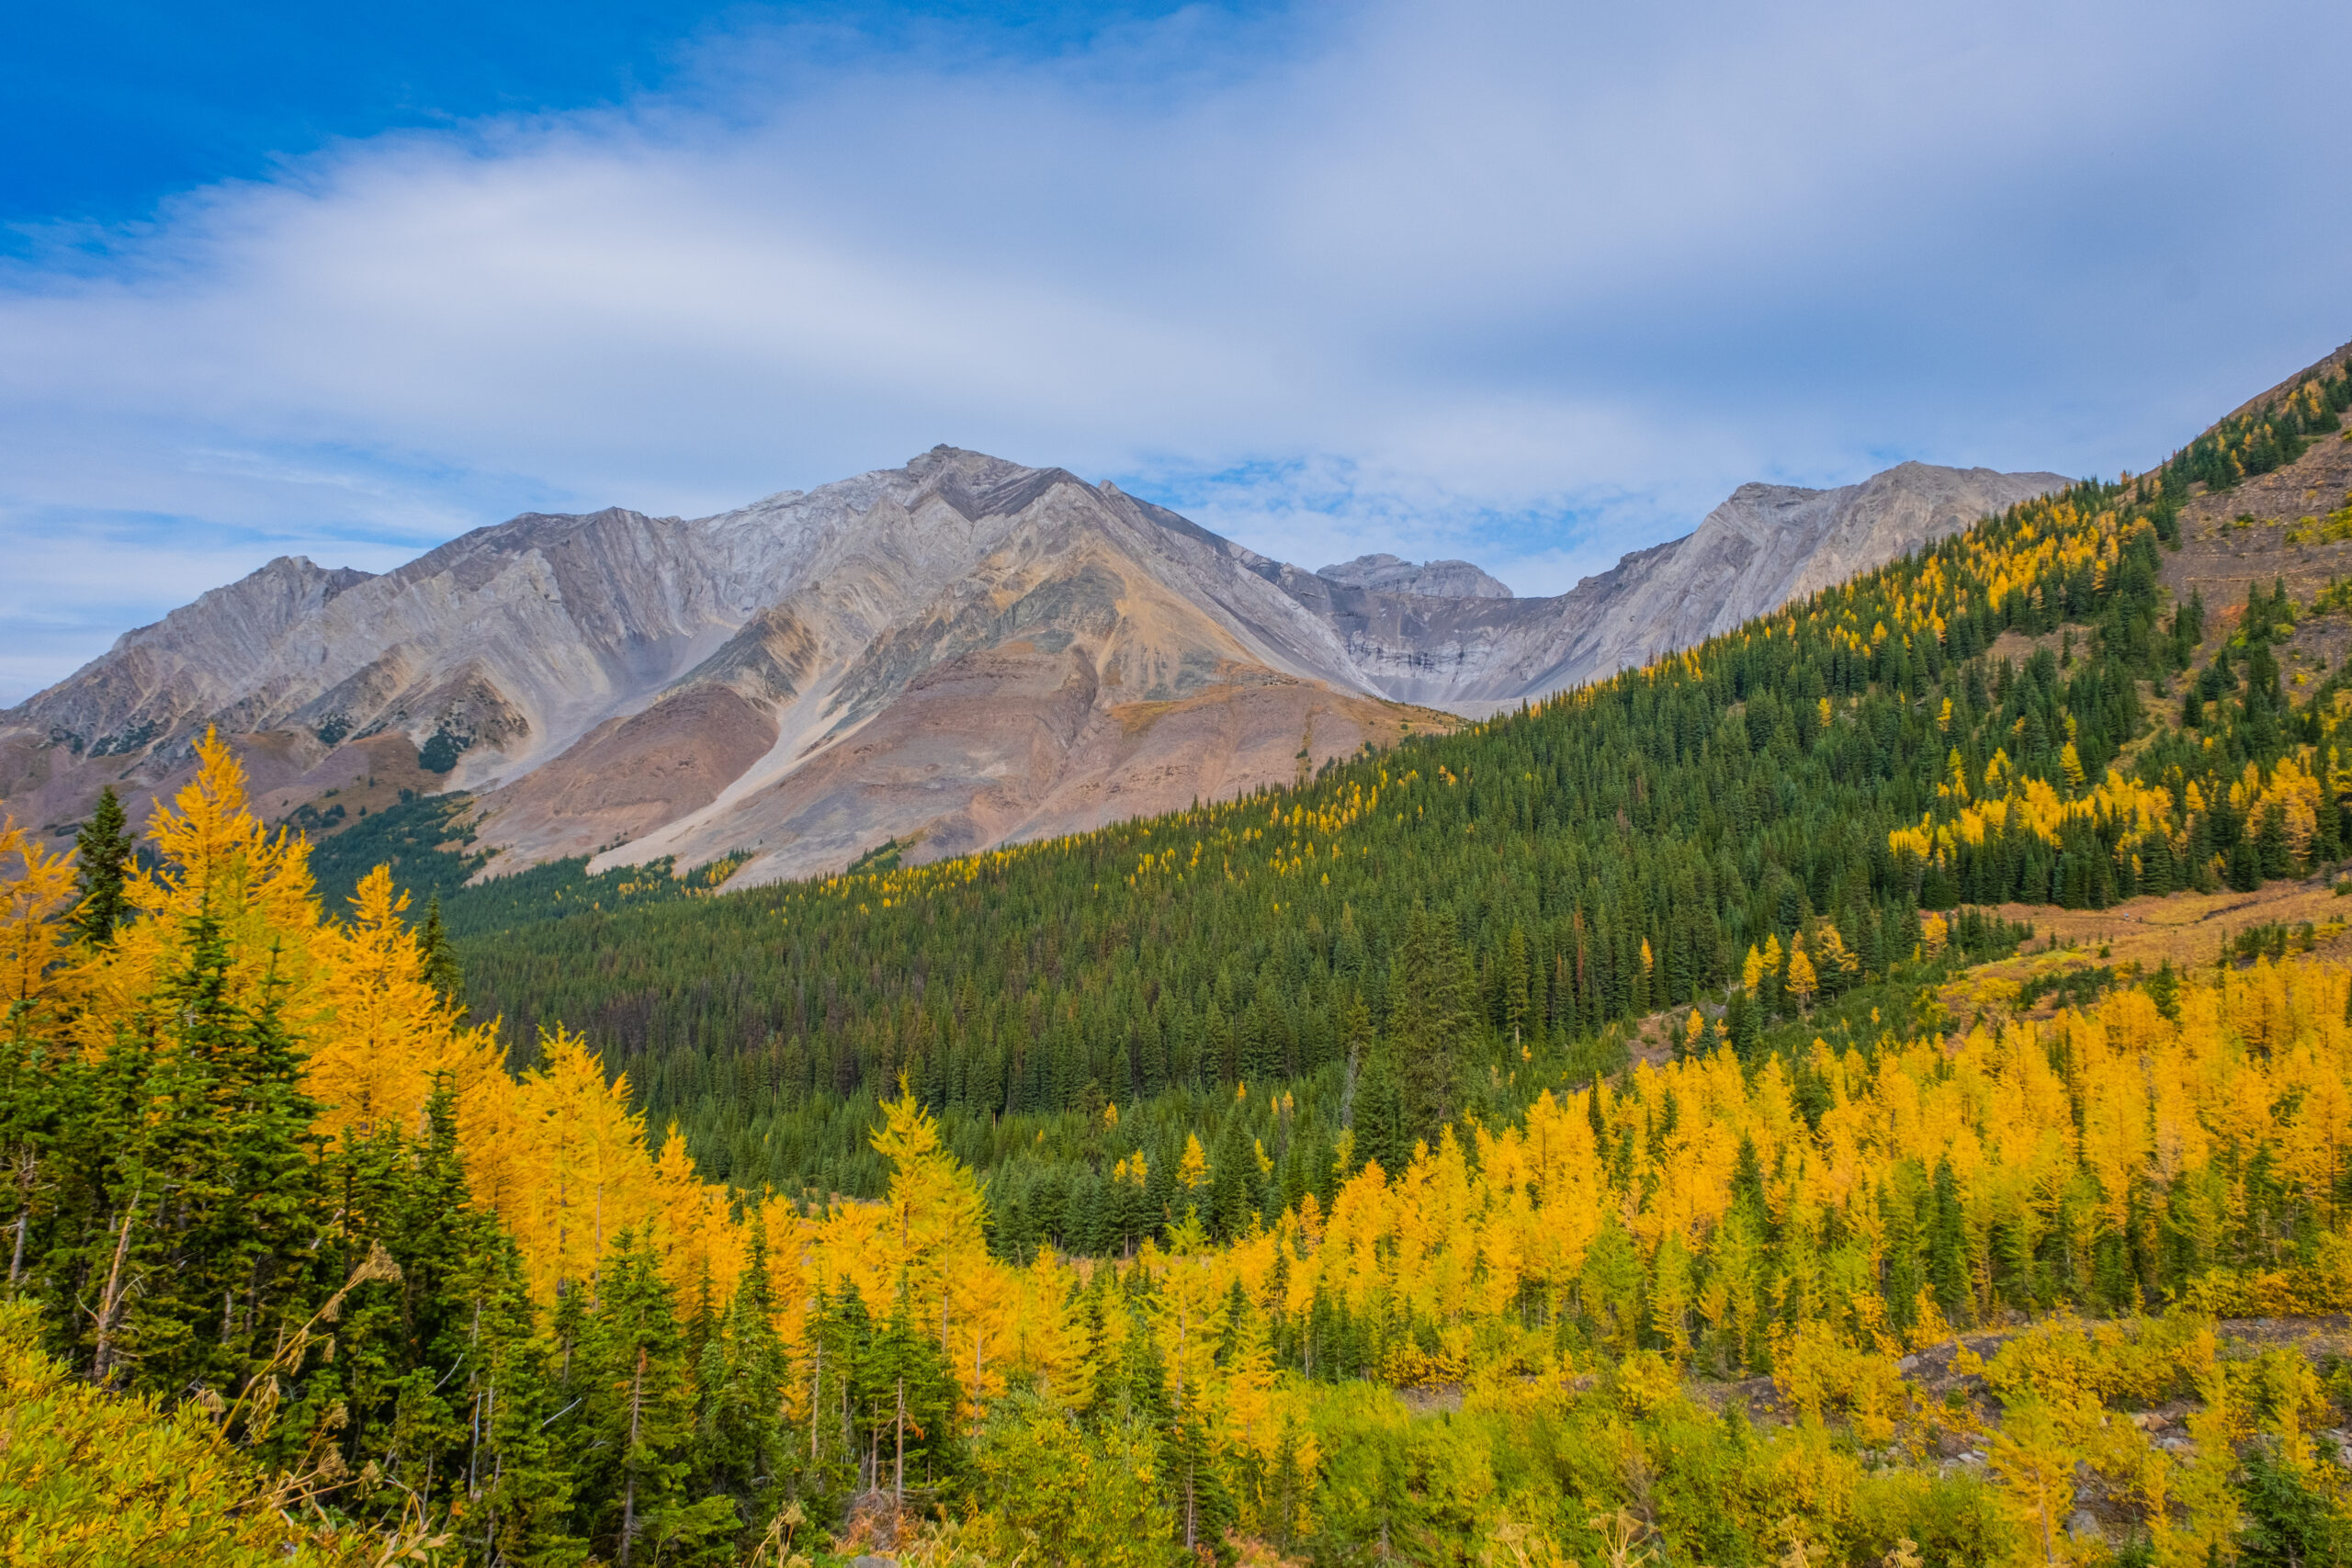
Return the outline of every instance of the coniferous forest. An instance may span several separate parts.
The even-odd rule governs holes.
[[[478,1017],[500,1017],[525,1060],[540,1025],[561,1021],[630,1074],[655,1124],[679,1123],[701,1168],[740,1187],[873,1196],[883,1179],[863,1133],[903,1075],[961,1157],[996,1176],[1004,1247],[1079,1247],[1106,1166],[1087,1130],[1104,1103],[1130,1111],[1133,1145],[1162,1165],[1187,1134],[1219,1137],[1238,1085],[1279,1085],[1299,1102],[1297,1166],[1250,1205],[1271,1214],[1346,1126],[1389,1165],[1462,1111],[1491,1118],[1609,1065],[1612,1024],[1736,988],[1750,952],[1804,939],[1822,999],[1834,999],[1909,959],[1919,913],[2018,901],[2099,908],[2134,894],[2256,882],[2339,856],[2349,831],[2330,724],[2335,681],[2290,705],[2268,646],[2292,611],[2259,595],[2225,645],[2184,680],[2216,606],[2165,603],[2156,575],[2184,492],[2224,430],[2151,476],[2040,502],[1736,634],[1521,715],[1329,770],[1309,786],[972,859],[712,897],[729,865],[582,875],[576,862],[452,892],[445,905]],[[1793,1012],[1776,982],[1744,1015],[1739,1048],[1752,1055],[1769,1020]],[[1996,925],[1954,918],[1972,956],[1999,950]],[[2342,376],[2301,396],[2328,411],[2352,399]],[[1270,1138],[1265,1105],[1242,1099],[1248,1139]]]
[[[1332,766],[1302,786],[981,856],[729,892],[730,862],[589,875],[575,863],[475,884],[447,800],[321,845],[255,819],[232,749],[209,739],[198,778],[136,829],[106,799],[69,854],[0,835],[0,1131],[9,1284],[0,1314],[0,1558],[45,1562],[815,1563],[876,1549],[914,1563],[1975,1563],[2327,1564],[2352,1562],[2343,1317],[2352,1307],[2352,970],[2281,940],[1956,1014],[1955,987],[2034,934],[2005,904],[2069,910],[2326,874],[2352,849],[2352,676],[2288,682],[2275,650],[2312,613],[2278,582],[2224,605],[2160,586],[2192,486],[2222,490],[2335,435],[2352,380],[2338,373],[2223,425],[2151,474],[2076,486],[1677,656],[1516,714]]]

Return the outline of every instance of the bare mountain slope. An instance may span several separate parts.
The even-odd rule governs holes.
[[[1203,530],[1109,488],[943,446],[907,465],[703,519],[652,518],[619,509],[575,518],[529,515],[464,536],[379,578],[284,559],[122,638],[107,656],[0,717],[0,790],[23,817],[59,827],[79,816],[102,782],[128,784],[137,796],[172,786],[208,723],[236,734],[266,803],[280,809],[364,778],[478,792],[482,841],[511,852],[501,865],[601,850],[631,860],[674,852],[692,862],[750,847],[754,877],[830,870],[894,836],[921,859],[1293,779],[1323,760],[1444,718],[1397,708],[1362,688],[1336,636]]]
[[[0,788],[20,818],[62,829],[110,781],[139,796],[173,786],[207,724],[236,735],[266,807],[283,812],[335,788],[354,809],[401,789],[476,791],[481,841],[504,851],[499,867],[592,852],[607,863],[673,855],[684,865],[748,849],[754,880],[827,872],[892,839],[917,860],[1087,827],[1295,777],[1327,759],[1420,728],[1535,696],[1685,644],[2062,481],[1907,465],[1839,491],[1745,486],[1688,537],[1636,554],[1560,598],[1521,599],[1470,564],[1366,557],[1312,574],[1259,555],[1109,485],[942,446],[905,465],[692,521],[614,509],[581,516],[529,514],[469,534],[380,577],[285,558],[121,638],[107,655],[0,717]]]
[[[777,604],[734,640],[647,705],[491,796],[483,836],[531,858],[628,840],[606,857],[626,862],[672,854],[687,865],[748,848],[755,858],[741,874],[760,879],[831,870],[895,838],[916,861],[1078,828],[1296,777],[1301,769],[1439,716],[1403,713],[1357,690],[1330,632],[1189,530],[1164,526],[1131,498],[1047,469],[971,502],[979,518],[959,576],[920,593],[893,581],[891,501],[876,502],[884,522]],[[707,710],[728,714],[729,760],[715,766]],[[936,517],[917,531],[930,536],[954,525]]]
[[[1624,559],[1611,571],[1580,584],[1567,598],[1582,602],[1560,618],[1578,629],[1533,683],[1549,691],[1604,675],[1736,627],[1742,622],[1960,531],[1978,519],[2073,482],[2054,473],[2004,474],[1982,468],[1964,470],[1906,462],[1859,484],[1825,491],[1751,483],[1741,487],[1684,539]]]
[[[1385,592],[1269,562],[1261,570],[1342,637],[1351,660],[1370,687],[1390,697],[1476,714],[1562,690],[1702,640],[1780,604],[1909,552],[2018,502],[2069,484],[2055,473],[2013,474],[1905,463],[1859,484],[1827,491],[1745,484],[1683,538],[1624,556],[1616,567],[1555,598],[1505,599]]]

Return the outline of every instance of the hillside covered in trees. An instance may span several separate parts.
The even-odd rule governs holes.
[[[915,1564],[1261,1561],[1868,1562],[2338,1563],[2351,1546],[2340,1457],[2352,1372],[2243,1315],[2329,1314],[2352,1301],[2352,971],[2307,958],[2150,976],[2087,1008],[1942,1038],[1894,1020],[1856,1043],[1744,1058],[1727,1038],[1484,1122],[1451,1123],[1390,1167],[1340,1155],[1327,1199],[1310,1189],[1218,1243],[1209,1232],[1236,1168],[1266,1178],[1262,1152],[1181,1154],[1168,1207],[1093,1258],[990,1249],[982,1188],[911,1094],[884,1102],[868,1136],[888,1175],[877,1199],[812,1204],[709,1184],[573,1036],[552,1032],[520,1081],[449,1002],[386,876],[370,877],[349,922],[324,918],[299,840],[267,836],[243,808],[235,760],[217,747],[114,895],[8,829],[0,951],[10,995],[0,1124],[16,1176],[8,1307],[0,1311],[0,1537],[20,1561],[808,1562],[882,1543]],[[1131,1214],[1151,1178],[1133,1154],[1112,1169]]]
[[[2159,581],[2186,499],[2222,466],[2274,463],[2324,436],[2352,392],[2341,370],[2216,430],[2154,473],[2039,501],[1728,637],[1527,712],[1328,770],[1307,785],[980,857],[725,894],[726,861],[674,878],[661,867],[585,877],[576,862],[451,891],[445,903],[477,1018],[500,1017],[523,1060],[542,1024],[561,1021],[628,1071],[655,1124],[677,1121],[702,1168],[743,1187],[872,1195],[883,1179],[861,1132],[902,1075],[962,1157],[993,1175],[1009,1245],[1087,1245],[1084,1215],[1108,1201],[1112,1167],[1131,1150],[1161,1170],[1187,1135],[1266,1145],[1279,1169],[1248,1201],[1263,1214],[1352,1129],[1356,1152],[1390,1161],[1464,1112],[1494,1118],[1614,1062],[1620,1025],[1668,1007],[1723,1008],[1756,953],[1777,960],[1735,1027],[1751,1056],[1767,1024],[1886,980],[1913,957],[1918,912],[2014,902],[2099,908],[2137,894],[2256,882],[2337,858],[2352,832],[2352,750],[2336,744],[2341,670],[2290,685],[2274,653],[2299,608],[2263,582],[2239,605],[2167,594]],[[1964,952],[1983,956],[2015,933],[1953,914]],[[1782,975],[1801,947],[1813,988],[1792,995]],[[1115,1141],[1096,1131],[1107,1104],[1125,1118]]]
[[[2254,461],[2297,462],[2352,399],[2337,374],[2154,474],[2077,488],[1679,657],[1526,713],[1329,769],[1300,787],[989,856],[730,895],[726,865],[593,878],[565,867],[450,891],[424,915],[380,869],[322,893],[308,842],[257,822],[228,748],[140,836],[103,811],[68,858],[0,828],[0,1128],[10,1306],[0,1310],[0,1544],[29,1561],[810,1564],[879,1544],[910,1563],[1281,1562],[1525,1564],[2341,1563],[2352,1558],[2352,970],[2261,932],[2195,964],[2086,971],[1955,1012],[1970,967],[2029,936],[1996,903],[2069,910],[2326,870],[2352,842],[2347,677],[2280,663],[2322,604],[2268,585],[2211,606],[2160,585],[2188,505]],[[429,870],[448,824],[415,817],[386,827]]]

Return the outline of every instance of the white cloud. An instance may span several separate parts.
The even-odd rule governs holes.
[[[2292,6],[1569,6],[1491,3],[1312,6],[1255,23],[1188,13],[1044,62],[1003,52],[988,33],[942,28],[894,44],[788,29],[713,40],[693,86],[627,108],[380,137],[292,164],[279,180],[192,192],[151,227],[0,276],[0,538],[17,570],[0,603],[0,701],[58,675],[115,631],[288,547],[373,567],[528,504],[701,512],[902,459],[941,439],[1114,479],[1305,565],[1374,548],[1470,556],[1531,592],[1682,529],[1742,479],[1842,483],[1901,457],[2088,471],[2153,459],[2217,410],[2332,345],[2347,329],[2326,315],[2352,210],[2325,199],[2345,16]]]

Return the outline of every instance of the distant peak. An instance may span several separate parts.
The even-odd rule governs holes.
[[[922,474],[943,468],[957,470],[982,469],[1003,471],[1023,471],[1026,466],[975,450],[942,443],[910,459],[905,467],[910,473]]]
[[[375,574],[357,569],[345,567],[324,568],[302,554],[276,557],[249,574],[247,581],[262,580],[290,582],[300,586],[320,585],[325,598],[331,598],[353,586],[372,580]]]
[[[272,558],[251,575],[290,575],[305,577],[321,577],[366,579],[373,575],[358,569],[322,567],[306,555],[282,555]]]
[[[1433,560],[1418,565],[1386,552],[1362,555],[1351,561],[1324,566],[1315,574],[1329,581],[1380,592],[1453,598],[1508,599],[1513,596],[1510,588],[1471,562],[1456,559]]]

